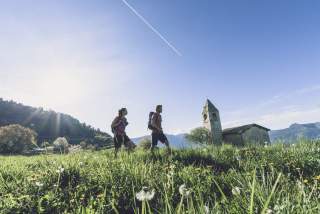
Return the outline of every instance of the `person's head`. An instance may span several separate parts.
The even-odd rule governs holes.
[[[125,116],[128,114],[127,109],[125,108],[121,108],[118,112],[120,117]]]
[[[162,113],[162,105],[157,105],[156,108],[156,112],[158,113]]]

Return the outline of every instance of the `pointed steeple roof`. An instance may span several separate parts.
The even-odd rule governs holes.
[[[207,106],[209,111],[215,110],[213,111],[218,111],[218,110],[209,99],[207,99],[205,105],[206,106]]]

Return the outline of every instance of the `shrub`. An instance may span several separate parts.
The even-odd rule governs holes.
[[[57,138],[53,143],[55,153],[56,152],[64,153],[68,153],[68,150],[69,144],[66,138],[64,137],[61,137]]]
[[[91,144],[95,146],[97,150],[98,149],[106,147],[110,147],[108,146],[113,145],[113,141],[111,137],[110,136],[102,135],[96,135],[93,140],[88,144]]]
[[[86,149],[94,151],[97,149],[96,146],[92,145],[93,144],[88,144],[86,148]]]
[[[85,141],[81,141],[80,144],[81,148],[84,149],[87,147],[87,143]]]
[[[203,127],[199,127],[194,129],[188,134],[186,134],[186,139],[190,142],[192,143],[205,145],[206,144],[211,144],[211,142],[210,131],[207,129]]]
[[[42,147],[44,147],[45,148],[50,146],[50,143],[46,141],[42,143]]]
[[[143,149],[144,150],[149,150],[151,147],[151,140],[149,138],[146,138],[142,139],[139,143],[139,147]]]
[[[31,149],[36,146],[36,141],[37,133],[32,130],[19,125],[8,125],[10,126],[5,126],[0,128],[0,153],[5,154],[13,154],[13,153],[17,154],[25,152]]]

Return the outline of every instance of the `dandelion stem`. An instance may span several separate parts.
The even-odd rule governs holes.
[[[183,195],[182,195],[179,205],[177,213],[179,214],[183,203],[184,197]]]

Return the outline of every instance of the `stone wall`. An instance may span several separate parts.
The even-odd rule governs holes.
[[[261,145],[265,143],[266,142],[270,143],[270,140],[269,135],[267,130],[256,127],[251,127],[251,128],[247,130],[242,134],[243,138],[243,140],[245,143],[256,144],[261,144]]]
[[[227,135],[223,135],[223,142],[229,144],[231,144],[239,146],[243,146],[245,144],[242,141],[241,135],[239,134],[225,134]]]

